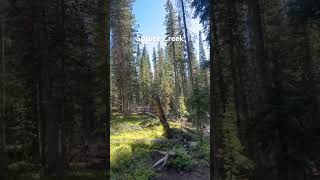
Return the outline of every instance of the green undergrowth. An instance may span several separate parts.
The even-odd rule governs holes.
[[[159,160],[162,156],[155,157],[155,150],[166,151],[174,151],[176,155],[174,157],[170,157],[168,162],[167,167],[182,171],[190,171],[196,168],[209,168],[209,144],[205,141],[201,146],[198,139],[195,139],[182,131],[179,121],[169,121],[170,126],[175,134],[175,138],[178,138],[183,142],[175,144],[164,144],[147,142],[139,143],[134,140],[149,139],[160,139],[165,138],[163,129],[158,119],[143,115],[137,115],[135,114],[125,118],[119,115],[113,115],[110,132],[110,139],[111,141],[110,150],[111,180],[148,180],[153,178],[162,173],[157,171],[152,167],[155,161]],[[188,145],[187,141],[192,141],[196,142],[192,146]]]
[[[122,116],[118,115],[114,115],[112,119],[111,127],[110,131],[111,133],[110,138],[111,142],[115,140],[127,140],[148,139],[159,139],[164,138],[163,133],[164,133],[161,125],[159,121],[155,118],[150,118],[149,116],[143,115],[132,115],[129,117],[123,118]],[[179,126],[179,124],[175,122],[170,122],[170,127],[175,127]]]

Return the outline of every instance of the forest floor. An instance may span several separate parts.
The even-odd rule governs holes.
[[[125,118],[118,114],[113,114],[110,132],[110,138],[111,142],[110,149],[111,177],[112,180],[169,180],[176,180],[180,179],[189,180],[209,180],[209,154],[210,148],[208,136],[205,136],[201,145],[199,137],[196,132],[191,123],[182,129],[180,121],[174,120],[169,120],[170,127],[171,127],[174,134],[174,141],[167,140],[164,136],[163,130],[159,120],[149,115],[135,114]],[[158,152],[173,152],[174,155],[169,156],[167,163],[162,169],[157,167],[153,168],[154,164],[165,156]]]

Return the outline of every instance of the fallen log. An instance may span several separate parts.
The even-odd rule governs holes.
[[[156,111],[162,125],[165,132],[165,136],[169,139],[171,139],[173,136],[171,129],[167,120],[163,109],[161,104],[160,97],[158,95],[154,94],[153,97],[153,101],[155,108]]]
[[[158,170],[162,170],[165,166],[166,165],[169,158],[169,156],[174,156],[175,154],[175,152],[171,151],[166,152],[162,151],[154,150],[157,152],[164,155],[161,159],[156,162],[152,167],[155,168],[158,166],[159,166]]]
[[[168,154],[172,156],[176,155],[175,154],[175,152],[173,151],[168,151],[168,152],[157,150],[151,150],[157,152],[158,152],[158,153],[163,155]]]

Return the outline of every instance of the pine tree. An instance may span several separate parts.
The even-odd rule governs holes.
[[[195,47],[193,41],[191,37],[188,39],[190,39],[189,43],[190,49],[191,62],[192,66],[192,71],[195,77],[196,77],[199,69],[199,65],[196,55]]]
[[[194,87],[193,84],[194,79],[193,76],[191,55],[189,43],[189,36],[186,19],[186,15],[187,11],[186,12],[185,4],[184,0],[182,0],[177,4],[179,4],[181,9],[183,21],[183,26],[182,28],[180,16],[179,17],[179,26],[181,29],[181,31],[184,30],[184,37],[185,37],[186,41],[187,59],[189,71],[190,81],[191,91],[192,91]],[[181,32],[180,33],[181,36],[183,33]]]
[[[202,69],[202,70],[207,68],[208,67],[208,63],[205,52],[203,43],[202,38],[201,31],[199,31],[199,55],[200,69]]]
[[[178,41],[180,42],[177,42],[178,47],[177,50],[177,57],[179,69],[179,76],[181,84],[180,85],[180,91],[182,95],[186,98],[187,97],[187,93],[191,90],[188,91],[188,87],[187,68],[187,63],[185,63],[189,60],[186,60],[185,54],[185,50],[186,44],[188,42],[182,41]],[[179,36],[184,37],[183,28],[180,15],[179,17],[178,15],[178,35],[181,35]],[[191,75],[189,71],[190,77],[189,81],[191,81]],[[190,87],[192,88],[192,84]]]
[[[179,78],[178,62],[177,57],[177,43],[174,41],[168,41],[167,44],[167,56],[169,61],[172,61],[173,67],[174,84],[174,88],[175,96],[173,101],[174,107],[174,111],[176,111],[177,113],[178,107],[178,98],[180,95],[180,88],[179,83],[180,85]],[[177,20],[176,13],[172,4],[171,0],[167,0],[166,5],[166,12],[167,12],[165,20],[166,32],[166,36],[167,38],[172,37],[176,37],[178,33],[177,30]]]
[[[158,55],[157,59],[158,59],[156,63],[156,69],[157,75],[155,79],[156,83],[157,89],[161,86],[160,85],[164,79],[165,71],[164,67],[165,61],[164,53],[162,47],[160,45],[160,41],[158,44],[157,55]]]
[[[158,75],[157,66],[156,68],[157,62],[157,56],[155,48],[153,46],[153,54],[152,58],[153,66],[153,71],[154,81],[157,77]]]
[[[132,78],[130,75],[131,69],[129,69],[133,66],[130,66],[134,60],[132,55],[133,49],[133,16],[131,11],[132,1],[123,0],[121,1],[116,1],[111,4],[114,4],[111,10],[111,27],[113,43],[111,51],[113,58],[113,63],[114,69],[118,79],[117,81],[117,85],[120,91],[121,103],[121,111],[123,115],[129,115],[129,98],[130,94],[128,86],[129,82],[131,82]]]
[[[200,23],[202,23],[204,27],[206,33],[207,32],[208,34],[206,39],[209,40],[210,36],[210,22],[209,17],[210,19],[210,13],[214,7],[214,5],[210,5],[210,0],[193,0],[191,3],[191,5],[194,9],[194,15],[195,17],[199,17],[200,21]],[[217,3],[215,2],[214,2],[215,4]]]
[[[170,105],[172,101],[173,91],[174,87],[172,79],[172,64],[166,59],[164,50],[163,49],[160,45],[160,41],[158,44],[158,48],[157,53],[158,55],[156,68],[158,72],[158,75],[156,79],[155,87],[154,92],[156,92],[161,98],[161,103],[163,107],[166,114],[170,109]]]
[[[151,101],[151,97],[150,95],[151,91],[150,91],[152,79],[152,75],[150,61],[146,46],[145,45],[142,52],[142,56],[140,62],[140,76],[141,94],[142,100],[143,104],[142,104],[145,108],[149,107]]]

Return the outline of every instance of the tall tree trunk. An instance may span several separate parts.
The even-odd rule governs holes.
[[[61,45],[59,46],[60,51],[62,71],[62,80],[61,93],[59,99],[60,111],[59,113],[60,115],[58,123],[58,157],[57,162],[58,166],[57,173],[60,176],[64,175],[65,167],[66,169],[65,144],[66,133],[65,112],[65,102],[66,104],[65,94],[66,80],[65,63],[66,55],[64,50],[65,48],[65,43],[66,39],[65,34],[65,2],[64,0],[60,0],[59,3],[59,8],[57,9],[59,17],[58,24],[57,33],[58,33]]]
[[[5,50],[4,45],[5,47],[4,36],[4,22],[2,22],[1,34],[1,49],[2,69],[2,75],[3,79],[2,80],[2,92],[1,96],[2,94],[1,100],[2,98],[1,106],[0,133],[0,179],[4,179],[5,180],[8,178],[7,175],[7,161],[6,144],[5,137],[6,139],[5,132],[5,51],[4,53]]]
[[[224,112],[221,112],[223,108],[220,106],[225,102],[224,91],[220,89],[222,89],[224,82],[222,75],[221,68],[221,61],[219,49],[219,44],[217,34],[218,23],[217,18],[220,17],[216,14],[219,8],[212,6],[211,8],[212,12],[214,12],[212,21],[211,22],[211,27],[210,38],[211,46],[216,48],[211,48],[211,52],[213,59],[210,65],[210,69],[213,74],[211,76],[211,80],[212,84],[210,88],[210,99],[212,103],[210,107],[211,124],[213,135],[211,139],[212,143],[212,148],[210,148],[212,153],[212,163],[211,167],[213,168],[213,173],[212,177],[216,180],[224,180],[224,163],[223,158],[221,154],[222,144],[222,114]],[[219,0],[214,0],[213,4],[218,4]]]
[[[253,46],[255,47],[255,54],[256,60],[258,63],[259,72],[258,74],[260,79],[258,84],[259,88],[258,92],[261,94],[261,102],[263,103],[267,95],[269,86],[269,80],[266,54],[265,51],[262,20],[261,19],[261,10],[259,0],[246,0],[247,6],[248,6],[249,16],[248,15],[249,21],[249,27],[252,33]]]
[[[126,62],[125,53],[122,51],[124,51],[123,48],[120,49],[120,56],[121,54],[120,61],[120,68],[122,68],[122,70],[120,70],[121,86],[121,91],[122,91],[121,95],[122,103],[121,105],[122,109],[122,113],[124,116],[128,116],[130,114],[129,112],[128,105],[129,107],[128,94],[127,90],[128,92],[127,85],[128,87],[126,73],[127,72],[126,67],[127,69]],[[120,47],[121,47],[125,44],[122,39],[122,33],[120,28],[119,33],[119,39]],[[121,24],[120,21],[121,21],[120,16],[118,13],[118,23]]]
[[[5,66],[6,66],[5,61],[5,32],[4,23],[2,23],[2,36],[1,40],[2,46],[1,44],[2,50],[2,98],[1,96],[2,102],[2,109],[1,107],[2,113],[1,111],[2,119],[1,124],[2,132],[1,136],[2,136],[4,147],[6,144],[6,132],[5,134],[6,129],[5,125],[6,117],[6,78],[5,80],[6,75],[6,71]]]
[[[231,27],[228,27],[225,31],[227,39],[226,42],[228,43],[227,45],[229,48],[230,66],[231,74],[232,76],[233,92],[236,114],[237,122],[239,125],[242,120],[240,118],[240,99],[238,79],[237,67],[236,66],[238,59],[240,56],[236,50],[235,44],[236,44],[238,40],[236,38],[234,34],[237,33],[236,30],[237,23],[236,16],[237,16],[235,2],[231,0],[227,0],[226,2],[227,8],[227,24]]]
[[[99,49],[99,53],[100,61],[104,62],[105,72],[105,81],[104,79],[105,85],[104,83],[105,91],[105,97],[104,95],[106,109],[105,110],[105,119],[101,123],[102,127],[105,123],[107,127],[103,127],[102,135],[103,139],[107,146],[106,151],[106,156],[105,167],[109,170],[110,165],[107,160],[108,158],[109,160],[110,144],[109,131],[111,116],[110,88],[111,87],[110,80],[111,73],[110,70],[110,57],[107,52],[110,48],[110,43],[109,39],[110,35],[109,26],[110,26],[109,17],[109,0],[99,0],[98,3],[98,7],[99,11],[98,12],[99,20],[98,24],[100,28],[98,32],[99,34],[99,45],[98,43]]]
[[[58,107],[58,103],[51,100],[49,103],[48,108],[50,108],[48,112],[49,112],[50,116],[47,116],[46,130],[47,144],[48,142],[47,149],[47,168],[46,173],[49,175],[57,175],[59,166],[60,166],[59,153],[59,141],[61,136],[58,125],[59,117],[60,112]]]
[[[41,116],[41,112],[40,108],[41,104],[40,100],[39,83],[37,80],[37,108],[38,126],[38,138],[39,152],[39,156],[40,162],[43,168],[45,165],[45,147],[45,143],[44,124],[43,120]]]
[[[240,7],[241,3],[229,0],[227,1],[228,17],[228,23],[231,27],[227,30],[226,30],[229,37],[229,51],[231,63],[231,67],[233,86],[233,93],[235,101],[237,124],[241,142],[245,144],[246,142],[245,140],[247,123],[248,119],[248,110],[246,96],[244,89],[245,83],[244,85],[243,76],[244,56],[242,51],[243,49],[241,43],[241,32],[237,32],[239,28],[239,22],[236,17],[240,14],[240,10],[238,8],[237,3]]]
[[[186,41],[187,50],[188,64],[190,77],[191,87],[191,92],[193,91],[193,87],[194,87],[193,83],[194,83],[192,67],[191,57],[190,48],[189,40],[188,31],[186,23],[185,10],[184,4],[184,0],[181,0],[181,2],[183,18],[184,29]]]
[[[305,58],[303,60],[303,79],[305,84],[304,85],[306,95],[311,106],[311,113],[312,121],[314,121],[310,123],[315,123],[315,126],[318,118],[318,99],[317,101],[318,94],[315,80],[314,75],[314,61],[312,55],[312,41],[310,38],[311,34],[310,27],[309,27],[311,23],[307,21],[307,22],[304,23],[303,28],[304,43],[305,55],[304,53]]]
[[[4,138],[2,135],[3,134],[3,130],[4,129],[0,128],[1,137],[0,138],[0,179],[5,180],[7,179],[7,154],[5,149]],[[1,115],[1,123],[2,125],[3,118]]]
[[[48,59],[48,36],[46,19],[47,13],[47,1],[34,1],[34,7],[36,16],[39,20],[37,28],[35,32],[35,37],[40,37],[34,40],[38,47],[38,52],[33,53],[39,53],[40,63],[40,102],[41,102],[40,106],[42,121],[45,122],[45,130],[42,132],[45,132],[45,140],[48,144],[47,145],[46,157],[45,174],[55,174],[57,166],[56,167],[57,153],[57,140],[58,136],[57,127],[57,117],[58,111],[54,108],[58,106],[52,102],[50,90],[50,81]]]

